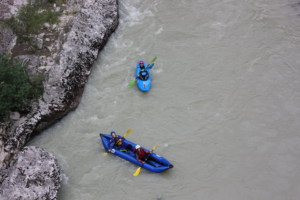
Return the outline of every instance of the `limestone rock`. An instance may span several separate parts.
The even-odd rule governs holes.
[[[0,182],[2,183],[0,186],[0,199],[12,199],[10,200],[17,199],[27,200],[40,199],[46,199],[53,200],[57,199],[57,193],[59,189],[62,178],[62,171],[57,162],[56,158],[51,154],[47,152],[43,149],[38,147],[28,146],[30,147],[24,147],[22,151],[15,156],[10,163],[5,163],[0,172]]]
[[[27,0],[1,0],[0,3],[1,12],[0,13],[0,19],[7,19],[11,17],[12,15],[16,14],[19,8],[23,5],[29,4]]]
[[[43,24],[45,28],[49,28],[50,26],[51,25],[47,22]]]
[[[37,69],[42,72],[42,71],[47,72],[53,67],[51,66],[41,66]]]
[[[53,29],[57,28],[57,24],[53,24],[52,26],[52,30]],[[53,35],[53,34],[52,33],[52,35]]]
[[[16,112],[11,112],[10,115],[10,119],[15,120],[19,120],[20,118],[20,113]]]
[[[51,57],[47,57],[47,61],[49,62],[53,62],[53,58]]]
[[[50,53],[52,51],[52,47],[51,46],[47,46],[47,48],[49,51]]]
[[[17,38],[16,35],[15,36],[10,28],[2,28],[1,23],[0,25],[0,54],[3,54],[11,51],[11,50],[16,43]]]
[[[46,33],[40,33],[38,36],[38,38],[43,38],[45,34]]]
[[[46,56],[40,56],[40,58],[39,56],[40,60],[45,61],[46,60]]]
[[[38,37],[34,37],[32,40],[32,43],[36,45],[38,49],[42,49],[43,47],[43,40],[42,39]]]
[[[38,56],[34,55],[21,55],[17,57],[20,59],[19,60],[22,64],[26,64],[27,66],[28,71],[26,71],[30,74],[33,74],[37,72],[36,68],[40,65],[40,60]]]

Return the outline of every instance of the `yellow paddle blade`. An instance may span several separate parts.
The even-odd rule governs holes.
[[[140,172],[141,168],[140,166],[133,175],[134,176],[138,176]]]
[[[158,146],[158,142],[153,149],[152,150],[152,151],[156,149],[155,148]]]
[[[103,153],[103,156],[105,156],[109,153]]]
[[[127,136],[132,130],[131,127],[124,135],[123,137]]]

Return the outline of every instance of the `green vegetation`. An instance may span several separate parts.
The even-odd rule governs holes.
[[[4,21],[4,23],[8,26],[12,28],[13,32],[17,35],[21,42],[24,41],[29,41],[30,43],[30,36],[33,35],[37,34],[45,22],[47,22],[51,24],[60,22],[58,18],[60,14],[60,12],[49,10],[49,4],[43,4],[38,0],[33,1],[29,0],[29,4],[21,6],[17,14],[9,19]],[[45,9],[45,11],[38,13],[43,9]],[[50,6],[51,9],[53,7],[51,6]]]
[[[63,29],[65,33],[69,32],[70,28],[68,24],[66,24]]]
[[[8,59],[11,59],[12,54],[11,53],[7,53],[6,56]]]
[[[39,73],[29,76],[27,72],[27,66],[24,66],[16,59],[13,60],[12,65],[9,65],[9,60],[7,57],[0,54],[0,116],[5,117],[9,115],[10,111],[21,111],[27,108],[30,104],[32,100],[37,100],[43,93],[43,82],[45,79],[47,74],[43,73]]]

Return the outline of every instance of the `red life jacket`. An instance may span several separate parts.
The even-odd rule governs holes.
[[[144,149],[140,148],[140,151],[138,153],[139,159],[142,160],[146,155],[146,151]],[[133,151],[135,154],[136,149],[134,149]]]

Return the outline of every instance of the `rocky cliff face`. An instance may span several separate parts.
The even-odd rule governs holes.
[[[8,159],[15,154],[17,150],[23,148],[32,135],[40,132],[59,120],[69,112],[75,109],[79,103],[83,92],[84,86],[90,73],[91,68],[99,52],[105,45],[110,35],[116,28],[118,24],[118,6],[116,0],[100,0],[96,1],[92,0],[72,0],[72,5],[81,9],[68,23],[70,29],[68,33],[62,35],[64,43],[61,45],[60,50],[56,58],[56,62],[49,71],[49,77],[44,86],[45,90],[43,96],[37,104],[33,104],[31,111],[28,115],[22,117],[8,127],[3,124],[0,129],[2,140],[2,145],[0,142],[0,159],[0,167],[4,159]]]
[[[111,33],[117,28],[118,22],[118,9],[117,0],[68,0],[68,7],[74,10],[79,11],[73,16],[67,17],[65,22],[68,27],[68,31],[61,32],[56,47],[56,53],[52,52],[54,60],[47,60],[49,67],[46,69],[49,74],[48,78],[44,85],[44,93],[37,103],[33,103],[29,113],[25,116],[21,116],[17,113],[12,113],[11,118],[11,122],[0,123],[0,167],[2,167],[0,171],[2,184],[0,190],[0,197],[10,197],[7,199],[56,199],[49,189],[47,198],[40,197],[35,198],[37,193],[35,188],[28,189],[32,184],[45,186],[43,181],[39,182],[39,175],[35,176],[31,175],[31,171],[27,173],[25,168],[31,165],[30,157],[37,160],[37,164],[41,162],[49,166],[44,170],[49,174],[54,164],[47,162],[43,162],[43,156],[39,156],[41,152],[32,153],[33,155],[28,157],[28,162],[18,161],[22,155],[18,152],[24,148],[25,153],[31,148],[24,147],[27,141],[35,134],[39,133],[58,121],[69,112],[73,110],[78,106],[83,92],[84,86],[90,73],[91,68],[99,52],[105,45]],[[26,56],[20,56],[21,60],[28,62],[28,66],[32,70],[40,69],[41,58],[35,55],[28,55]],[[8,187],[16,188],[16,196],[9,196],[10,191]],[[25,192],[22,198],[17,195]],[[22,163],[23,168],[17,163]],[[33,178],[37,178],[35,182]],[[55,185],[58,182],[54,181]],[[54,190],[59,188],[59,185]],[[10,177],[8,181],[7,177]]]
[[[3,166],[0,172],[0,199],[5,199],[9,200],[18,199],[26,199],[30,200],[37,199],[46,199],[53,200],[57,198],[57,194],[60,184],[62,177],[62,171],[58,165],[57,161],[53,155],[47,152],[41,148],[30,146],[31,147],[26,147],[14,157],[12,161],[8,164]]]

